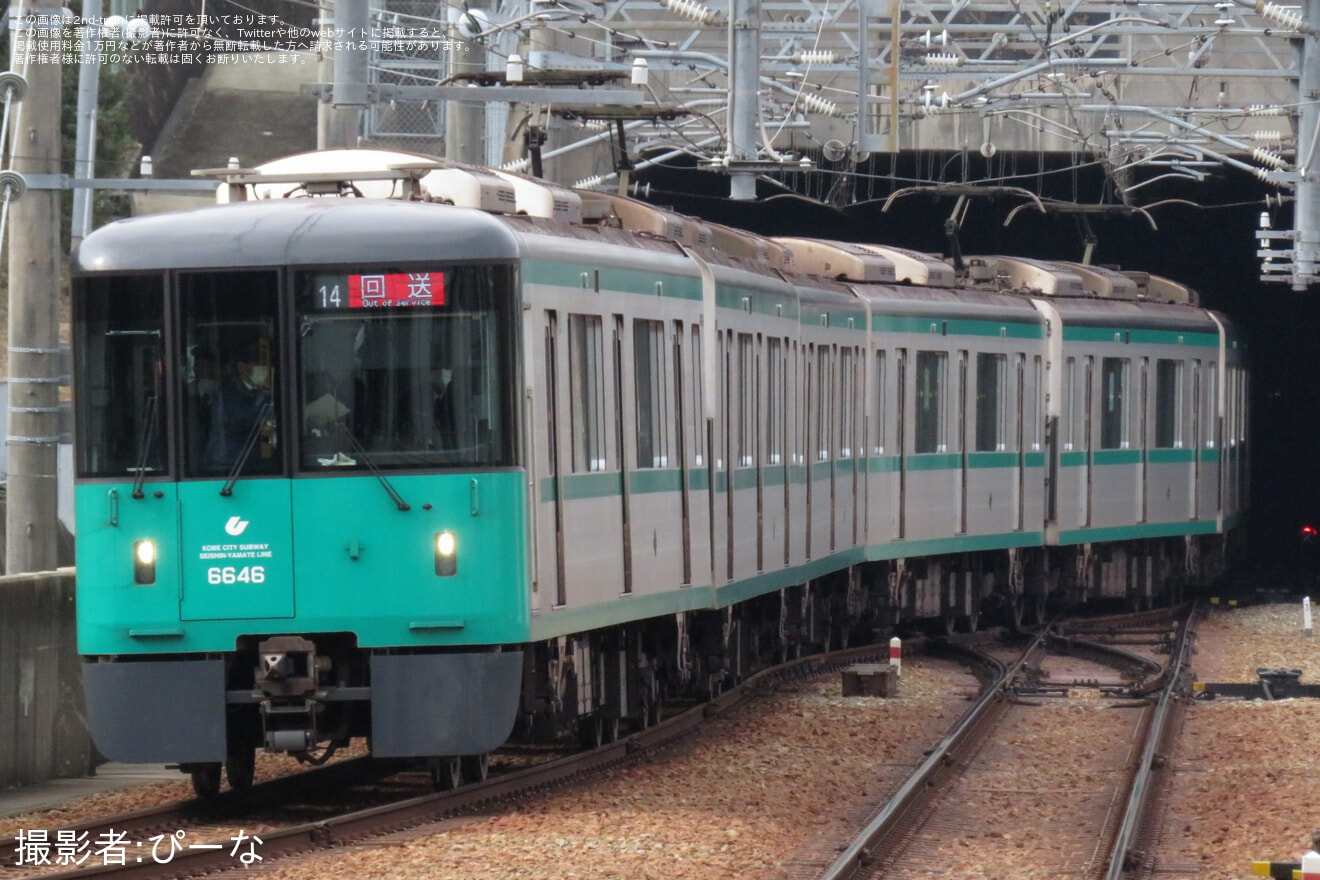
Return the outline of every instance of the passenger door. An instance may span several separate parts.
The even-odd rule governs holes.
[[[281,398],[286,381],[278,357],[279,274],[273,271],[186,273],[179,277],[179,374],[183,381],[182,403],[184,480],[178,486],[180,557],[180,610],[182,620],[293,618],[294,614],[291,493],[284,453]]]

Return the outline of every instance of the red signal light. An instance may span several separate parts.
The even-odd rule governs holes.
[[[1317,533],[1315,528],[1309,525],[1304,525],[1301,530],[1302,535],[1308,537],[1314,537]]]

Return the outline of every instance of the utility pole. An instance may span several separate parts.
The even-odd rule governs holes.
[[[8,465],[5,572],[9,574],[52,570],[57,567],[57,470],[59,357],[56,306],[59,296],[59,190],[52,185],[34,185],[10,209],[8,220],[9,270],[8,361],[9,384]],[[19,1],[17,17],[11,19],[11,57],[28,82],[28,99],[21,106],[21,115],[12,127],[11,168],[29,180],[59,175],[60,153],[61,66],[59,58],[39,64],[35,53],[37,39],[63,40],[62,10]]]
[[[99,86],[100,56],[96,46],[100,28],[98,23],[102,18],[102,0],[84,0],[82,8],[83,23],[81,38],[82,55],[79,70],[74,178],[81,180],[95,178],[96,142]],[[70,237],[71,249],[75,248],[92,229],[95,198],[95,190],[89,187],[79,187],[74,190]]]

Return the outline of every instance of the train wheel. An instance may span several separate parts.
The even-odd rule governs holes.
[[[460,757],[437,757],[430,759],[429,768],[433,788],[437,791],[444,791],[457,789],[462,784],[462,767]]]
[[[601,717],[594,715],[589,715],[579,719],[579,732],[580,744],[583,749],[592,749],[600,747],[603,743],[604,732]]]
[[[225,774],[230,788],[235,791],[249,791],[253,785],[255,773],[255,748],[240,746],[230,751],[225,762]]]
[[[940,620],[941,628],[944,635],[952,636],[957,630],[957,623],[958,617],[953,611],[949,610],[942,613]]]
[[[488,778],[489,766],[489,753],[484,752],[477,755],[465,756],[461,759],[462,777],[465,782],[473,783],[484,782]]]
[[[973,633],[977,631],[979,627],[979,612],[968,615],[962,616],[958,619],[962,627],[966,632]]]
[[[1023,596],[1017,595],[1009,596],[1008,602],[1006,603],[1005,622],[1009,627],[1011,631],[1016,632],[1022,628],[1025,610],[1025,600]]]
[[[649,696],[644,699],[642,707],[638,717],[638,727],[643,730],[659,723],[662,719],[662,710],[659,696]]]
[[[221,765],[218,761],[193,767],[190,772],[192,784],[195,793],[199,798],[210,799],[216,797],[219,793],[221,785]]]

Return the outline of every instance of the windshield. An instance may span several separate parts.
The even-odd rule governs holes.
[[[512,351],[513,269],[507,265],[308,272],[296,277],[299,389],[300,468],[323,472],[331,469],[501,466],[514,464],[514,384]]]
[[[75,316],[77,452],[77,470],[80,477],[157,476],[166,469],[163,387],[163,276],[150,276],[117,276],[80,279],[75,291]]]
[[[184,457],[185,475],[195,477],[229,477],[241,463],[240,476],[273,475],[283,471],[277,434],[279,393],[277,316],[278,312],[278,274],[272,271],[192,273],[179,278],[180,343],[178,350],[182,390]]]

